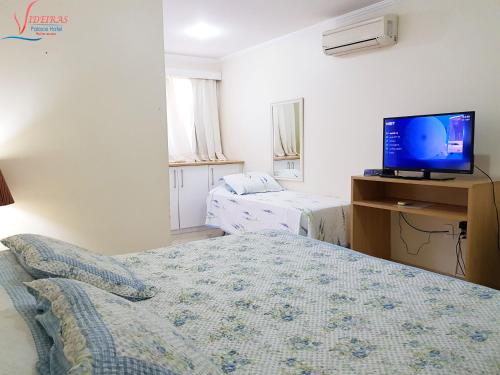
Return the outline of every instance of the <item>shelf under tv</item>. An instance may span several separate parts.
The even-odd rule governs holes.
[[[353,205],[369,207],[404,213],[448,219],[455,221],[467,221],[467,207],[455,205],[433,203],[410,200],[406,199],[406,206],[401,206],[397,203],[401,200],[388,198],[387,199],[375,200],[369,200],[353,201]]]
[[[495,288],[500,290],[500,252],[497,247],[495,210],[492,198],[492,184],[487,179],[467,178],[458,178],[452,181],[414,180],[361,176],[352,178],[352,216],[351,244],[353,249],[374,256],[387,259],[391,259],[391,213],[401,213],[439,218],[457,222],[466,221],[467,225],[466,280]],[[500,182],[495,182],[497,196],[500,196]],[[397,205],[402,201],[407,205]]]

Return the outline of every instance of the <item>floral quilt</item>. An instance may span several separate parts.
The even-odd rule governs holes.
[[[153,299],[138,302],[175,326],[185,336],[190,337],[223,373],[236,374],[324,375],[335,374],[500,374],[500,292],[456,279],[374,258],[334,245],[279,231],[268,231],[229,236],[120,257],[139,275],[147,279],[161,291]]]

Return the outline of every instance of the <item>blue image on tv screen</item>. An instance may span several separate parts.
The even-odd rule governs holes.
[[[473,159],[473,127],[474,117],[472,112],[441,115],[388,118],[384,120],[384,168],[407,170],[434,170],[466,172],[471,170]]]

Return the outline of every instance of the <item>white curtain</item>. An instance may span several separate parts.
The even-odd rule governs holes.
[[[188,79],[184,78],[167,77],[167,110],[169,154],[170,161],[226,160],[222,151],[218,107],[217,86],[215,80]]]
[[[296,119],[295,106],[291,102],[290,104],[283,104],[273,105],[273,114],[274,144],[275,156],[279,157],[286,156],[298,155],[297,144]]]
[[[168,134],[169,157],[171,161],[194,161],[199,159],[196,153],[196,141],[194,125],[194,116],[192,90],[190,79],[167,77],[166,85],[167,93],[167,112]]]
[[[220,127],[218,107],[217,84],[215,80],[197,79],[192,79],[192,83],[194,107],[194,122],[197,145],[197,152],[202,160],[226,160],[223,154],[220,133]]]

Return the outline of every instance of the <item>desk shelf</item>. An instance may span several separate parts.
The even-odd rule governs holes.
[[[498,289],[500,289],[500,251],[497,247],[495,209],[493,204],[491,183],[485,179],[460,179],[449,181],[422,181],[360,176],[352,178],[352,187],[351,244],[353,249],[373,256],[387,259],[391,258],[390,234],[391,230],[391,213],[396,212],[451,220],[457,222],[464,221],[468,223],[467,235],[468,241],[468,250],[466,256],[467,273],[466,280]],[[500,198],[500,183],[495,181],[495,190]],[[408,202],[408,206],[397,205],[398,200]]]
[[[432,203],[423,202],[408,200],[404,200],[409,204],[406,206],[401,206],[397,204],[399,200],[387,198],[382,200],[368,200],[354,201],[353,205],[369,207],[386,210],[410,214],[434,217],[456,221],[467,221],[467,207],[455,205]],[[429,205],[425,207],[417,207],[422,204]]]

